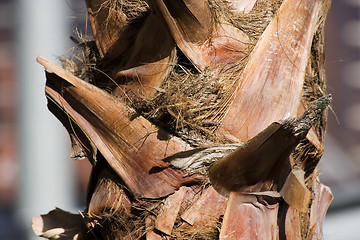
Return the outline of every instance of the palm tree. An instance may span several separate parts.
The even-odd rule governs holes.
[[[127,0],[86,0],[94,41],[75,40],[78,52],[64,62],[62,69],[39,57],[38,61],[46,70],[46,92],[49,110],[63,123],[70,135],[73,146],[72,157],[87,158],[93,167],[88,189],[87,208],[79,214],[73,214],[57,209],[33,219],[33,229],[37,235],[52,239],[218,239],[322,239],[322,222],[332,198],[331,190],[319,182],[316,166],[322,156],[326,119],[326,109],[332,98],[326,94],[324,62],[324,22],[331,0]]]

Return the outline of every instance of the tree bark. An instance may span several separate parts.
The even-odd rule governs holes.
[[[65,59],[63,68],[56,66],[39,56],[38,62],[46,68],[46,92],[49,110],[63,123],[73,141],[73,157],[86,157],[93,167],[88,189],[87,208],[79,214],[71,214],[57,209],[33,219],[33,229],[37,235],[51,239],[291,239],[322,239],[322,223],[332,198],[330,189],[319,182],[316,166],[321,157],[326,126],[326,107],[330,104],[331,96],[326,94],[324,62],[324,23],[331,0],[255,0],[234,1],[212,0],[86,0],[87,7],[94,38],[93,42],[78,40],[77,48],[83,58],[73,61]]]

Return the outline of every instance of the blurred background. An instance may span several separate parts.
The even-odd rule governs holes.
[[[47,111],[44,90],[45,78],[43,68],[34,60],[40,55],[59,65],[58,57],[69,51],[72,45],[69,36],[74,36],[75,25],[85,34],[91,34],[86,21],[86,11],[83,0],[0,0],[0,240],[37,239],[31,231],[31,217],[45,213],[57,207],[75,212],[80,209],[84,209],[87,180],[90,173],[90,164],[86,161],[75,161],[70,159],[70,144],[66,133],[60,123]],[[328,92],[333,95],[333,112],[329,112],[329,122],[324,154],[319,166],[320,180],[331,188],[335,197],[326,216],[324,228],[324,236],[326,240],[360,239],[360,0],[333,0],[326,24],[326,59]]]

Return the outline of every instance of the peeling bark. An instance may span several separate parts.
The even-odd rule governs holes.
[[[89,184],[86,209],[78,214],[71,214],[58,209],[33,219],[33,229],[37,235],[50,239],[278,239],[321,239],[323,218],[332,199],[331,190],[320,183],[317,177],[316,166],[321,157],[326,126],[326,108],[332,97],[326,95],[324,67],[323,27],[330,0],[251,0],[243,1],[213,0],[205,1],[183,0],[85,0],[95,44],[84,44],[95,58],[83,59],[88,68],[87,79],[81,79],[71,73],[71,69],[58,67],[39,56],[38,62],[45,67],[47,81],[45,90],[49,109],[63,124],[71,137],[74,157],[88,159],[93,168]]]

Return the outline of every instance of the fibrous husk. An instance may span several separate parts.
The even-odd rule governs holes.
[[[330,0],[250,0],[242,1],[220,0],[197,1],[193,0],[86,0],[90,23],[93,31],[94,41],[77,42],[80,55],[63,61],[65,70],[51,64],[42,58],[37,59],[46,69],[48,106],[68,130],[74,146],[73,155],[79,158],[87,157],[93,166],[89,187],[87,208],[84,213],[86,232],[97,239],[228,239],[240,238],[251,239],[290,238],[315,239],[321,237],[321,224],[332,194],[316,182],[316,167],[323,151],[323,140],[326,123],[325,106],[314,106],[326,97],[323,49],[323,27]],[[298,195],[299,191],[304,193],[301,199]]]
[[[184,180],[181,173],[169,168],[152,174],[148,174],[154,167],[166,167],[161,160],[165,157],[190,148],[188,144],[175,137],[165,134],[168,138],[162,139],[158,136],[158,129],[142,117],[138,116],[119,100],[99,89],[67,73],[62,69],[48,62],[42,58],[38,58],[39,62],[43,64],[47,70],[47,80],[46,93],[49,100],[50,110],[56,115],[64,115],[60,118],[68,128],[71,134],[77,138],[89,158],[93,158],[91,162],[96,163],[96,157],[98,150],[114,170],[124,181],[133,193],[138,197],[160,198],[174,192]],[[161,184],[161,188],[157,190],[152,189],[153,184]],[[123,116],[115,120],[114,116]]]

